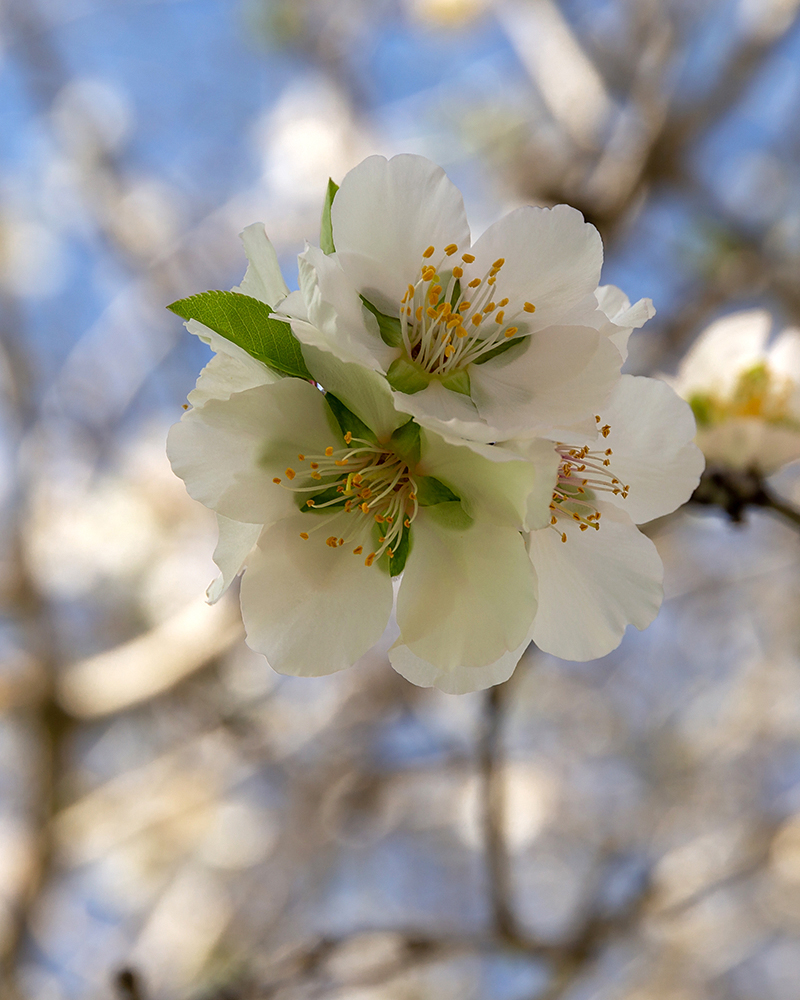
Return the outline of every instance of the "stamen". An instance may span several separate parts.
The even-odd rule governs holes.
[[[453,243],[444,248],[444,252],[447,256],[451,256],[457,252],[458,248],[457,244]]]
[[[431,245],[423,252],[422,256],[427,259],[431,257],[435,251],[435,247]]]
[[[470,264],[474,262],[475,258],[473,254],[468,253],[464,253],[462,256],[462,260],[466,263]]]
[[[536,308],[534,304],[526,301],[523,307],[524,311],[528,313],[534,313]]]

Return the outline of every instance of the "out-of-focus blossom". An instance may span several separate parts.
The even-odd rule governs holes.
[[[310,246],[300,257],[300,289],[281,306],[300,341],[384,375],[394,391],[394,405],[431,429],[482,442],[533,437],[591,418],[617,383],[627,336],[653,314],[649,299],[631,306],[618,289],[598,289],[603,253],[599,234],[577,211],[563,204],[551,209],[522,207],[493,224],[472,247],[462,197],[441,168],[421,156],[399,155],[390,160],[371,156],[347,174],[330,209],[335,254]]]
[[[787,328],[768,346],[772,323],[772,316],[762,309],[733,313],[713,323],[701,334],[681,365],[675,383],[676,390],[691,403],[697,422],[697,442],[705,454],[708,463],[736,470],[751,470],[767,476],[787,463],[800,457],[800,330]]]

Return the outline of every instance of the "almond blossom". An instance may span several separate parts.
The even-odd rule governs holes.
[[[800,458],[800,329],[786,328],[768,345],[773,322],[766,310],[749,310],[731,314],[713,323],[701,334],[682,362],[674,383],[677,390],[691,405],[697,421],[697,441],[710,464],[740,471],[752,471],[769,476],[787,463]]]
[[[536,572],[527,554],[523,530],[546,523],[558,461],[550,446],[537,464],[501,447],[449,443],[392,408],[390,390],[376,374],[357,370],[367,389],[347,402],[358,409],[359,432],[343,431],[322,391],[297,377],[273,380],[267,371],[263,384],[214,396],[207,369],[197,386],[203,402],[187,411],[170,433],[168,451],[174,468],[193,497],[218,513],[221,539],[214,557],[223,573],[209,594],[215,600],[244,567],[241,600],[248,641],[279,672],[309,676],[333,672],[354,664],[383,634],[393,609],[392,577],[404,570],[395,605],[400,636],[388,656],[397,669],[413,680],[435,674],[438,686],[456,692],[478,689],[508,677],[527,645],[536,607]],[[361,422],[372,407],[372,426]]]
[[[599,233],[572,207],[518,208],[494,224],[472,245],[461,194],[440,168],[421,156],[401,155],[389,160],[373,155],[346,175],[331,207],[334,254],[309,246],[300,257],[300,289],[280,306],[301,342],[383,374],[395,391],[394,405],[429,427],[481,442],[541,435],[554,428],[572,425],[595,411],[616,384],[628,334],[654,314],[648,299],[631,306],[619,289],[598,286],[603,256]]]

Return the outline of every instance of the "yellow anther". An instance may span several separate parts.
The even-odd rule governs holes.
[[[427,259],[431,257],[435,251],[435,247],[431,245],[424,251],[422,256]]]
[[[458,307],[458,311],[462,313],[467,311],[471,306],[471,302],[467,301],[462,301]]]
[[[378,523],[384,523],[385,519],[384,516],[377,512],[374,516],[375,521]]]
[[[404,526],[408,529],[410,529],[410,520],[407,518],[406,518],[403,523],[404,523]]]
[[[376,553],[373,552],[368,555],[365,560],[365,566],[371,566],[373,563],[376,556]]]
[[[467,336],[467,330],[463,326],[459,326],[456,330],[455,333],[457,337],[462,339]]]
[[[552,515],[550,520],[550,524],[553,525],[557,524],[557,520],[558,520],[556,515]]]
[[[274,477],[273,479],[273,483],[277,484],[281,484],[281,479],[277,477]]]
[[[471,321],[475,327],[480,326],[483,318],[481,314],[479,313],[472,316]]]
[[[315,480],[321,480],[322,476],[319,472],[316,471],[311,473],[311,478]]]
[[[326,544],[330,547],[338,547],[338,541],[336,536],[331,536],[326,539]]]
[[[503,298],[498,304],[501,308],[506,306],[508,304],[509,300],[508,298]]]
[[[473,263],[475,259],[474,255],[465,252],[462,256],[462,260],[467,263]]]
[[[453,354],[455,353],[455,347],[450,343],[445,349],[445,356],[449,358]]]
[[[338,546],[340,546],[341,547],[344,543],[344,538],[339,538],[338,541]]]
[[[601,429],[601,433],[604,438],[608,437],[609,433],[610,433],[611,429],[610,425],[606,424]]]
[[[344,439],[347,444],[350,444],[352,441],[352,433],[349,431],[347,431],[344,436]]]
[[[463,269],[458,266],[454,266],[452,270],[453,277],[460,279],[463,275]]]
[[[499,270],[503,266],[505,262],[505,258],[500,257],[492,265],[493,269]]]
[[[370,507],[368,503],[365,502],[360,505],[359,505],[362,512],[364,513],[368,513],[370,509]]]
[[[458,247],[454,242],[445,247],[444,251],[446,255],[451,256],[458,251]]]
[[[491,274],[487,281],[488,284],[491,285],[495,284],[496,280],[495,276]]]
[[[614,453],[613,452],[611,448],[609,448],[605,450],[605,454],[608,456],[610,456]]]
[[[388,547],[387,550],[388,557],[391,559],[394,555],[393,551],[391,547]]]
[[[182,404],[183,411],[184,410],[188,410],[189,408],[189,404]]]
[[[310,508],[316,507],[315,506],[315,501],[313,498],[309,498],[306,502],[306,505]]]
[[[360,555],[363,551],[363,546],[359,545],[353,550],[353,554]]]
[[[496,304],[492,300],[483,307],[483,312],[488,315],[496,309]]]
[[[454,316],[447,320],[446,325],[448,329],[461,324],[461,320],[460,316]]]
[[[416,309],[416,317],[417,321],[421,321],[422,317],[423,310],[421,306]]]
[[[436,318],[436,310],[429,306],[426,310],[426,314],[430,317],[432,318]]]
[[[595,420],[598,424],[599,423],[601,422],[601,418],[599,415],[595,415]]]
[[[524,304],[523,308],[525,312],[530,313],[535,312],[535,305],[531,303],[526,301]]]
[[[349,458],[345,457],[344,459],[337,459],[334,464],[339,467],[345,466],[349,464]]]
[[[513,336],[518,332],[518,328],[513,326],[508,328],[505,332],[505,338],[509,338]]]
[[[314,470],[318,469],[318,463],[314,462],[310,462],[310,467],[313,471]]]
[[[475,278],[468,283],[468,287],[473,288],[474,288],[478,287],[481,283],[481,279],[479,278]]]
[[[297,456],[299,461],[303,461],[305,460],[305,456],[302,454],[298,454],[298,456]]]
[[[430,265],[422,267],[422,278],[425,283],[433,279],[436,273],[435,268]]]
[[[332,446],[328,446],[325,450],[325,455],[329,457],[333,455],[334,450]]]
[[[294,470],[290,468],[286,468],[285,473],[286,475],[289,480],[293,480],[296,476],[296,474]]]
[[[504,310],[500,310],[497,314],[495,318],[495,322],[500,325],[502,325],[504,318]]]
[[[561,539],[562,543],[566,543],[567,539],[567,537],[566,533],[562,533],[561,535]]]
[[[590,525],[585,523],[581,523],[583,524],[580,524],[580,530],[583,531],[587,530],[587,528],[591,526]]]
[[[449,316],[452,311],[451,303],[447,302],[443,302],[438,308],[438,316]]]

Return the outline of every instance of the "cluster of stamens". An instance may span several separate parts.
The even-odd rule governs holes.
[[[604,492],[627,498],[630,488],[610,473],[612,448],[591,448],[587,445],[576,447],[560,443],[555,447],[561,458],[556,484],[550,505],[550,525],[560,536],[562,542],[567,543],[567,534],[559,526],[559,519],[566,518],[578,523],[582,532],[592,528],[599,531],[601,515],[594,502],[595,494]],[[610,435],[611,425],[603,424],[600,416],[595,416],[599,434],[605,439]]]
[[[436,250],[432,245],[424,251],[420,274],[415,284],[409,284],[400,304],[400,317],[403,341],[408,358],[432,373],[444,375],[465,367],[512,338],[520,331],[515,322],[521,314],[535,312],[535,306],[527,301],[511,316],[506,317],[507,297],[495,301],[497,277],[505,263],[505,258],[496,259],[484,276],[474,278],[462,285],[465,269],[459,264],[450,267],[448,260],[459,251],[455,243],[444,248],[444,254],[436,266],[429,262]],[[476,260],[473,254],[462,253],[461,262],[469,266]],[[439,275],[445,271],[444,264],[450,274],[445,282]]]
[[[328,536],[325,541],[330,548],[341,547],[364,535],[366,526],[380,525],[378,548],[365,556],[365,565],[370,566],[386,552],[390,558],[396,551],[404,530],[410,528],[418,509],[416,485],[406,462],[395,453],[363,439],[354,438],[349,431],[345,436],[346,448],[327,447],[323,455],[297,455],[299,468],[286,467],[285,474],[286,482],[280,477],[273,478],[274,483],[303,497],[305,507],[314,511],[330,510],[330,516],[320,520],[316,526],[300,533],[301,539],[308,540],[315,531],[325,528],[340,527],[340,532]],[[358,556],[363,555],[363,545],[359,544],[351,551]]]

